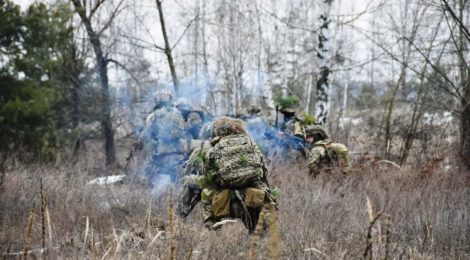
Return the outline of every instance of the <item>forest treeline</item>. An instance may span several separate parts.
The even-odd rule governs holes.
[[[374,111],[378,118],[367,121],[374,136],[369,147],[383,157],[404,164],[416,142],[428,130],[422,122],[426,113],[451,112],[459,139],[454,144],[456,154],[470,167],[470,71],[468,62],[470,41],[470,3],[466,0],[425,0],[367,1],[357,13],[348,13],[348,3],[339,0],[316,3],[305,1],[272,1],[268,3],[242,0],[231,3],[221,0],[176,2],[88,0],[35,2],[24,8],[8,0],[0,0],[0,151],[4,157],[15,152],[26,159],[53,160],[59,152],[67,151],[67,156],[77,157],[86,138],[103,139],[106,164],[116,163],[115,135],[119,98],[126,95],[127,115],[142,113],[137,107],[162,85],[171,85],[181,97],[196,92],[209,113],[218,115],[241,112],[251,103],[260,104],[267,114],[274,113],[273,102],[276,96],[300,96],[300,111],[316,115],[318,122],[325,124],[339,139],[349,138],[339,124],[358,111]],[[408,117],[399,117],[404,110]]]

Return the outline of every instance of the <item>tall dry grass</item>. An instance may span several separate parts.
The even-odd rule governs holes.
[[[431,259],[468,259],[470,255],[470,183],[468,173],[462,173],[457,170],[448,170],[439,163],[431,162],[418,168],[381,168],[376,164],[365,161],[352,169],[351,174],[345,178],[340,175],[322,176],[312,180],[301,165],[272,166],[268,180],[281,191],[279,210],[274,213],[266,211],[267,216],[275,215],[276,223],[253,241],[242,223],[228,225],[217,231],[208,231],[203,227],[201,206],[197,207],[186,220],[173,215],[174,208],[168,197],[175,198],[176,186],[164,191],[158,196],[151,195],[141,183],[129,181],[123,184],[106,186],[86,185],[97,173],[96,169],[90,170],[80,165],[52,167],[37,165],[23,165],[16,162],[9,162],[0,195],[0,254],[26,253],[32,257],[41,257],[44,242],[48,248],[48,259],[88,258],[102,259],[130,258],[155,259],[171,258],[178,259],[245,259],[252,256],[258,259],[280,258],[285,259],[362,259],[367,249],[367,258],[374,259],[412,258]],[[41,213],[41,221],[31,221],[31,208]],[[372,224],[374,218],[381,214]]]

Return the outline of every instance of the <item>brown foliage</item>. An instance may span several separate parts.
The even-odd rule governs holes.
[[[367,254],[374,258],[451,258],[464,259],[470,257],[470,215],[467,211],[470,207],[470,187],[464,175],[455,170],[447,169],[440,163],[430,162],[428,166],[417,168],[376,167],[372,164],[356,165],[348,176],[338,175],[309,178],[305,168],[291,165],[270,170],[269,183],[280,190],[279,209],[276,213],[276,226],[269,228],[269,234],[256,238],[255,257],[266,259],[275,255],[285,259],[326,258],[361,258],[368,245]],[[24,241],[29,240],[28,247],[36,257],[40,256],[43,239],[41,220],[32,223],[31,234],[24,234],[29,222],[31,207],[36,207],[39,213],[41,202],[41,190],[39,181],[42,176],[45,201],[49,258],[141,258],[148,259],[165,258],[170,255],[176,259],[245,259],[249,257],[251,238],[242,223],[224,226],[219,231],[208,231],[203,227],[201,206],[197,206],[192,215],[185,219],[177,217],[171,219],[173,208],[167,197],[177,192],[163,191],[158,196],[150,194],[142,184],[129,182],[118,185],[103,186],[86,184],[93,178],[86,169],[67,167],[59,168],[18,165],[7,170],[4,186],[0,199],[3,215],[0,228],[0,253],[22,253]],[[375,216],[383,212],[371,225],[370,215]],[[367,197],[371,200],[368,206]]]

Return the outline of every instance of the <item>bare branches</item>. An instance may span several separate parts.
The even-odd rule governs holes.
[[[455,13],[453,9],[451,8],[446,0],[441,0],[445,7],[444,11],[450,12],[449,13],[454,21],[455,21],[462,30],[464,33],[465,38],[470,42],[470,33],[468,29],[459,18]]]
[[[353,15],[347,15],[349,16],[353,16],[352,18],[346,21],[341,22],[340,24],[349,24],[354,22],[361,18],[362,16],[375,12],[375,10],[379,10],[381,8],[385,5],[385,1],[381,1],[372,11],[370,10],[369,9],[372,4],[375,0],[370,0],[367,4],[363,11]]]
[[[124,0],[121,0],[113,11],[109,17],[107,21],[104,25],[99,31],[97,34],[99,37],[106,29],[110,28],[109,27],[117,16],[121,13],[124,8],[121,8],[122,4],[123,4]]]
[[[89,15],[88,14],[88,19],[91,19],[92,17],[99,8],[105,1],[106,0],[97,0],[95,4],[91,9]]]
[[[137,77],[124,65],[121,63],[113,59],[107,59],[108,62],[111,62],[122,68],[124,70],[134,79],[139,86],[141,86],[141,84]]]
[[[453,81],[448,78],[446,74],[441,71],[438,67],[434,65],[424,53],[416,46],[412,40],[404,36],[403,39],[404,39],[410,43],[419,53],[425,60],[433,69],[436,72],[445,79],[445,81],[449,83],[451,85],[455,92],[454,96],[459,99],[463,98],[460,92],[458,87],[453,83]]]
[[[172,47],[171,48],[172,50],[176,47],[192,24],[194,22],[198,19],[199,19],[199,15],[197,15],[188,23],[183,32]]]

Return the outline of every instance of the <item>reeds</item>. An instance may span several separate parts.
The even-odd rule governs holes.
[[[40,182],[40,189],[41,209],[41,234],[42,248],[45,250],[43,256],[44,260],[46,257],[46,252],[47,254],[46,245],[46,216],[45,211],[46,213],[46,208],[45,203],[46,205],[45,198],[43,188],[43,182],[41,177]]]
[[[306,172],[298,172],[294,168],[288,173],[280,170],[269,176],[272,185],[278,186],[285,196],[279,197],[279,212],[266,208],[252,237],[241,225],[229,225],[215,232],[205,230],[201,216],[201,207],[197,207],[191,216],[180,222],[174,212],[174,198],[167,197],[168,193],[155,197],[145,191],[146,187],[129,184],[105,187],[84,186],[92,177],[83,172],[72,174],[66,171],[23,168],[8,173],[0,199],[3,218],[0,235],[0,258],[6,255],[41,258],[41,244],[46,243],[48,258],[108,258],[177,259],[231,259],[235,258],[266,259],[304,259],[308,258],[349,259],[365,258],[380,259],[410,258],[414,253],[433,259],[469,259],[470,247],[466,241],[470,239],[469,186],[455,173],[442,171],[433,175],[426,172],[425,179],[407,168],[398,173],[380,172],[366,169],[361,172],[355,172],[343,179],[323,182],[318,179],[310,179]],[[111,190],[122,203],[102,207],[103,203],[112,203],[107,194]],[[137,232],[142,232],[140,244],[128,242]],[[30,176],[43,174],[42,196],[39,192],[39,179]],[[266,236],[261,236],[262,223],[268,227]],[[376,220],[378,213],[384,209],[384,213]],[[35,204],[34,211],[30,208],[32,200]],[[386,196],[390,200],[385,208]],[[70,185],[65,185],[68,177]],[[369,196],[367,204],[365,194]]]
[[[168,206],[168,260],[172,260],[176,259],[176,247],[174,241],[173,242],[175,232],[174,217],[174,209],[172,193],[171,189],[169,193]]]
[[[23,253],[23,259],[25,259],[26,260],[28,256],[30,247],[30,241],[32,237],[33,227],[34,222],[35,218],[35,211],[34,206],[33,206],[30,213],[27,230],[26,233],[26,237],[24,242]]]

